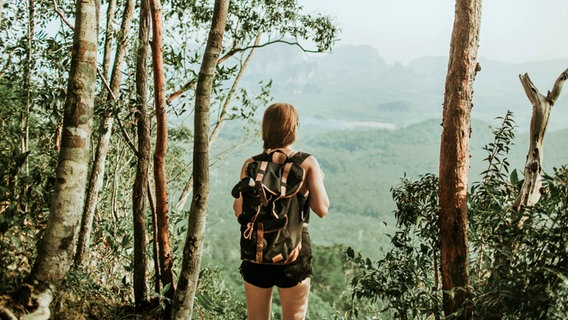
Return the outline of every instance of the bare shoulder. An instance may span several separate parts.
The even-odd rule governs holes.
[[[316,158],[312,155],[311,155],[305,159],[302,163],[301,166],[305,168],[306,169],[319,168],[319,164]]]

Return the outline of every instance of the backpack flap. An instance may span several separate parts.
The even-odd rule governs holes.
[[[257,185],[257,191],[262,199],[264,193],[265,199],[270,200],[272,194],[278,198],[288,198],[297,194],[304,182],[305,173],[303,168],[299,165],[293,162],[287,162],[283,164],[274,163],[266,161],[254,161],[247,166],[247,175],[255,180],[255,184]]]

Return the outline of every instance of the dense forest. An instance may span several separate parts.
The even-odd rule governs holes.
[[[260,1],[211,1],[130,0],[45,2],[4,0],[0,2],[0,218],[0,319],[35,319],[246,319],[246,302],[239,269],[239,227],[233,216],[231,190],[244,159],[260,151],[259,116],[270,101],[287,100],[299,107],[301,124],[296,148],[318,156],[331,202],[330,214],[323,220],[312,218],[310,229],[314,247],[314,271],[307,319],[568,319],[568,167],[565,95],[555,96],[544,146],[539,199],[530,205],[516,201],[526,186],[525,165],[532,135],[530,106],[516,75],[529,71],[540,90],[558,92],[562,74],[552,90],[550,84],[566,67],[567,60],[518,65],[485,61],[476,79],[468,152],[466,261],[468,286],[444,290],[440,228],[439,175],[443,130],[444,81],[448,65],[447,58],[422,58],[406,66],[384,64],[377,52],[365,47],[333,47],[341,32],[332,17],[307,12],[294,0]],[[445,302],[463,294],[464,298],[451,315]],[[273,295],[273,318],[281,319],[278,294]]]

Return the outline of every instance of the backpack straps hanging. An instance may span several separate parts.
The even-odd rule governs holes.
[[[261,204],[265,207],[268,203],[268,202],[265,191],[262,185],[263,178],[266,172],[266,169],[268,165],[268,161],[262,161],[258,170],[258,172],[255,178],[255,186],[258,193],[260,197]]]

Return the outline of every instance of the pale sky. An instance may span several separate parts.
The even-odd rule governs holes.
[[[388,63],[401,62],[405,64],[418,57],[425,56],[448,56],[450,40],[454,18],[455,0],[297,0],[309,12],[320,12],[336,17],[337,21],[342,29],[341,40],[338,45],[349,44],[358,45],[365,44],[375,47],[381,56]],[[479,56],[496,60],[515,63],[563,58],[568,58],[568,0],[484,0],[482,4]]]

